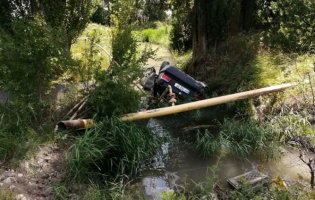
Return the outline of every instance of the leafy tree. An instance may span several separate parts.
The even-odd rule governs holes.
[[[166,15],[165,11],[168,9],[168,5],[167,0],[145,0],[144,13],[145,16],[148,17],[149,21],[159,21],[157,20],[163,21],[166,19]]]
[[[43,26],[41,22],[37,20],[13,20],[11,27],[12,31],[11,35],[2,31],[0,35],[0,80],[3,80],[1,88],[9,90],[17,97],[26,101],[31,100],[42,100],[42,97],[50,88],[51,81],[56,80],[70,62],[70,55],[65,52],[64,43],[64,35],[58,30]]]
[[[171,32],[171,48],[180,52],[183,51],[187,51],[192,48],[192,25],[193,5],[193,1],[191,0],[173,0],[171,1],[172,7],[172,24],[173,28]]]
[[[315,2],[307,0],[286,0],[270,1],[260,0],[259,5],[260,9],[258,15],[262,23],[266,25],[268,29],[266,33],[266,39],[270,42],[271,47],[276,48],[280,48],[286,51],[303,52],[314,50],[315,28],[314,30],[315,12]]]
[[[97,4],[97,0],[42,0],[42,4],[45,18],[46,22],[53,28],[62,28],[65,30],[67,47],[69,51],[71,46],[79,36],[86,27],[95,8]]]

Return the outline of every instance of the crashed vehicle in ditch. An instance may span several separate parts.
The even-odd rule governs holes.
[[[205,93],[207,87],[206,84],[196,80],[187,74],[177,68],[173,66],[168,62],[164,61],[161,66],[157,74],[155,67],[147,68],[142,81],[143,89],[150,92],[153,98],[157,98],[161,96],[167,89],[171,87],[172,92],[179,98],[183,99],[187,99],[189,98],[198,100],[202,99]]]

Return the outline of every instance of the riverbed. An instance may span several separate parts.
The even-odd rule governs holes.
[[[181,137],[194,137],[197,133],[198,129],[192,128],[199,126],[201,131],[208,128],[219,133],[219,131],[216,127],[216,120],[220,120],[229,113],[220,112],[218,115],[218,110],[211,109],[207,109],[199,113],[188,113],[175,116],[156,119],[150,119],[147,125],[151,129],[153,134],[157,134],[161,136],[166,135],[170,136],[170,141],[164,143],[155,156],[149,158],[139,180],[135,183],[143,193],[144,199],[153,200],[161,199],[160,194],[166,190],[177,190],[183,183],[188,187],[192,188],[198,184],[203,183],[213,176],[211,168],[217,164],[220,158],[217,172],[219,185],[224,188],[231,188],[226,180],[253,170],[257,170],[267,175],[271,179],[280,176],[289,184],[298,181],[306,184],[309,180],[309,169],[299,159],[297,153],[294,149],[279,147],[281,153],[278,154],[277,158],[271,160],[267,160],[256,155],[243,159],[236,158],[231,155],[227,154],[223,156],[216,155],[208,158],[204,158],[193,149],[192,150],[191,145],[181,140]]]

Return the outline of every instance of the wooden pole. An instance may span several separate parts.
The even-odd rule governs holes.
[[[279,85],[248,91],[229,95],[208,99],[179,105],[163,108],[150,110],[142,112],[134,113],[125,115],[121,117],[121,121],[134,121],[144,119],[152,118],[169,115],[184,112],[198,109],[227,103],[236,101],[255,97],[266,94],[283,90],[293,86],[298,85],[298,83],[289,83],[285,84]],[[304,84],[309,82],[310,81],[305,81]]]

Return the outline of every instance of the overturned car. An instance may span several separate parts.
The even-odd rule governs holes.
[[[161,66],[157,75],[155,68],[152,67],[147,69],[145,73],[144,78],[142,82],[143,88],[144,90],[152,92],[152,97],[157,97],[161,96],[166,89],[171,85],[172,92],[176,94],[179,98],[194,98],[200,100],[204,96],[205,92],[207,86],[201,82],[196,80],[187,74],[175,67],[170,65],[170,62],[164,61]]]

